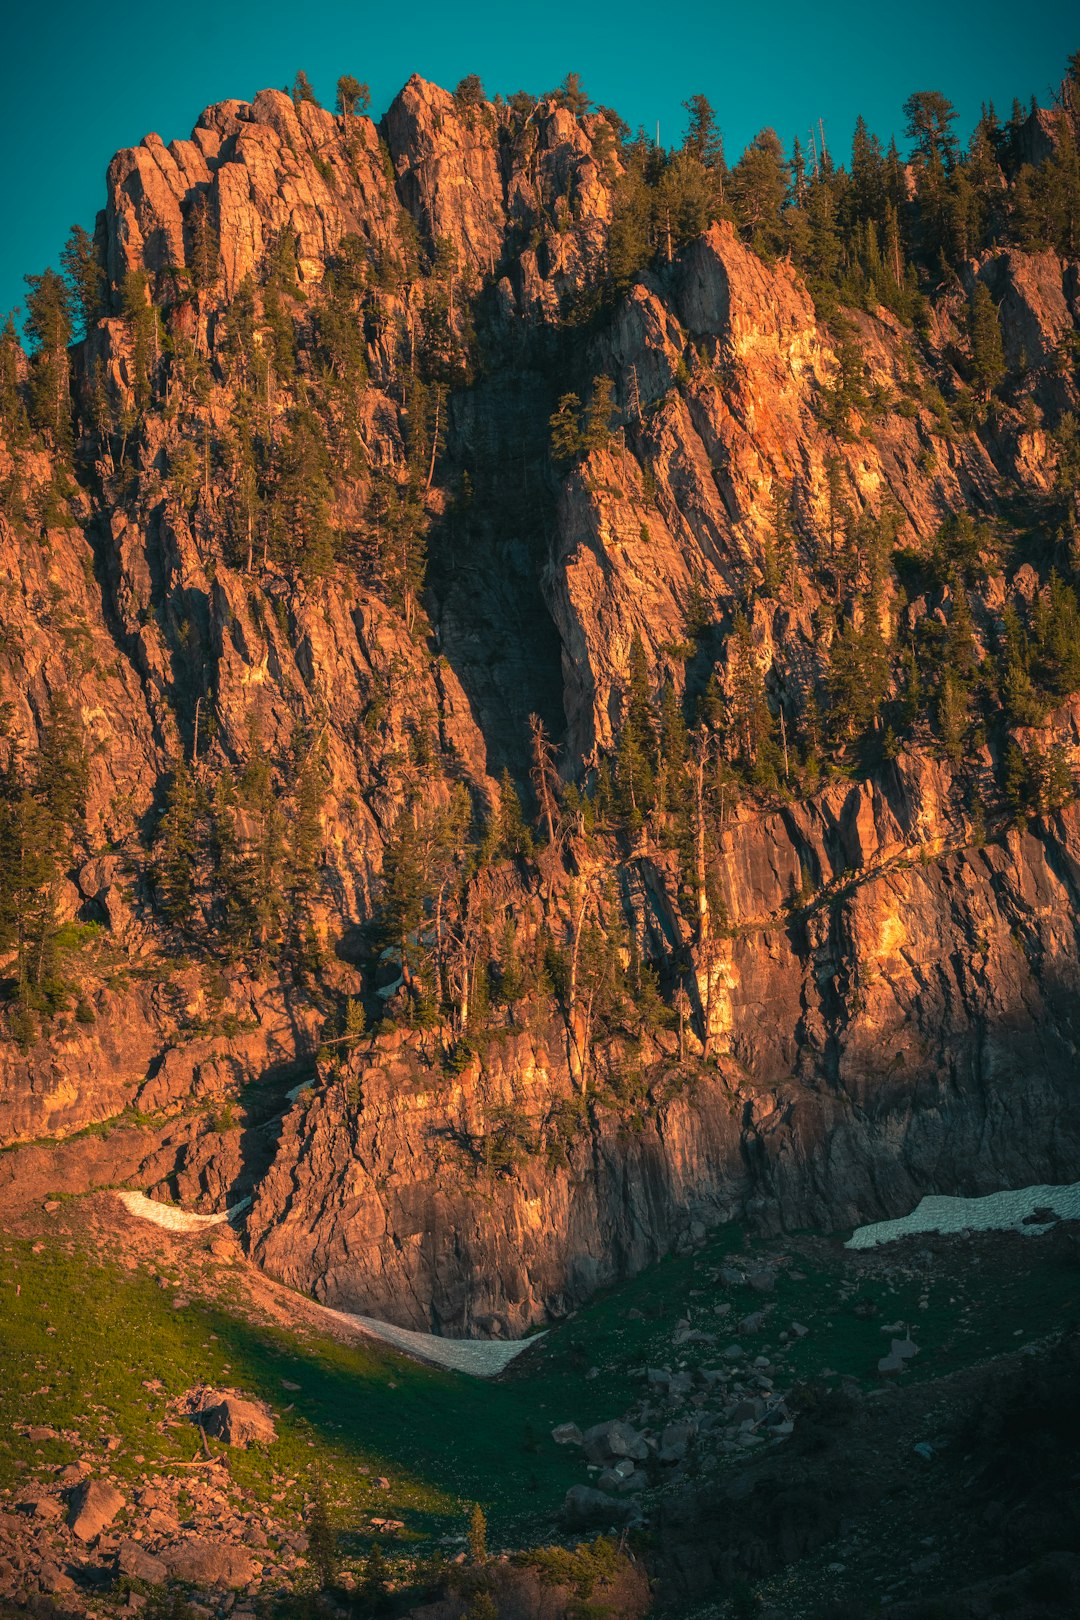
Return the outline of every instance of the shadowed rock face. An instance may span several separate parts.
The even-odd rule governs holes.
[[[1051,428],[1078,403],[1075,376],[1059,359],[1080,312],[1077,265],[1008,248],[970,263],[999,306],[1006,360],[1028,362],[1025,406],[1003,406],[991,426],[941,436],[928,395],[963,343],[965,295],[941,295],[921,345],[888,311],[850,313],[877,408],[833,431],[825,407],[840,369],[836,340],[790,263],[765,264],[721,221],[586,324],[567,323],[601,270],[620,166],[600,119],[544,102],[522,125],[496,106],[471,107],[414,77],[381,121],[342,119],[273,91],[207,109],[187,143],[147,139],[113,159],[98,235],[111,306],[73,357],[81,410],[95,379],[120,406],[133,402],[136,359],[122,305],[125,275],[147,271],[174,343],[190,342],[213,378],[207,431],[225,436],[236,401],[227,362],[230,313],[249,277],[256,286],[284,232],[295,236],[297,330],[318,313],[346,237],[378,268],[362,319],[367,378],[354,425],[365,452],[342,523],[367,510],[377,471],[404,468],[410,425],[403,374],[423,303],[410,264],[444,254],[456,337],[474,322],[480,362],[449,390],[426,486],[428,632],[414,629],[363,570],[344,563],[309,585],[273,565],[242,567],[225,516],[229,475],[222,459],[194,505],[177,488],[174,395],[146,411],[125,481],[99,456],[70,500],[70,522],[37,532],[0,509],[6,629],[0,683],[14,733],[32,749],[56,693],[75,702],[90,758],[87,817],[58,896],[61,916],[100,923],[110,959],[93,983],[96,1021],[0,1048],[0,1138],[59,1136],[123,1113],[209,1109],[148,1144],[141,1179],[210,1206],[252,1189],[251,1250],[268,1270],[329,1303],[428,1330],[514,1334],[742,1211],[764,1225],[844,1225],[904,1212],[927,1190],[972,1192],[1080,1175],[1075,1090],[1080,822],[1075,804],[1015,829],[999,814],[996,743],[953,765],[919,737],[865,781],[837,781],[791,803],[745,798],[717,827],[709,853],[725,923],[707,977],[712,1065],[689,1080],[670,1029],[625,1052],[650,1081],[621,1111],[581,1103],[565,1025],[550,1002],[513,1022],[454,1074],[443,1069],[434,1038],[396,1033],[368,1043],[274,1123],[275,1101],[312,1064],[330,997],[358,991],[353,940],[374,911],[386,839],[403,805],[445,802],[455,781],[488,807],[503,767],[527,781],[527,716],[538,712],[562,747],[562,775],[579,779],[617,740],[635,641],[644,649],[651,683],[692,708],[711,673],[730,695],[732,622],[745,610],[750,650],[781,713],[823,681],[829,643],[812,578],[784,602],[760,588],[778,492],[791,492],[802,547],[828,532],[830,476],[859,513],[898,512],[897,543],[921,555],[950,513],[1024,509],[1035,531],[1058,470]],[[310,933],[325,952],[317,983],[177,947],[155,908],[149,842],[174,760],[195,755],[206,778],[257,753],[280,760],[315,737],[326,763]],[[630,938],[671,989],[694,950],[675,852],[646,837],[570,848],[564,864],[501,870],[496,900],[529,934],[566,922],[576,878],[616,888]],[[564,474],[549,463],[547,420],[561,393],[611,377],[622,430]],[[989,566],[969,592],[980,649],[994,645],[1006,586]],[[894,590],[881,611],[898,640],[946,601]],[[1080,761],[1080,705],[1070,699],[1035,736]],[[184,280],[200,218],[212,224],[214,264],[197,291]],[[224,1129],[213,1110],[255,1080],[269,1099]],[[32,494],[53,477],[49,452],[20,452],[19,479]],[[1036,539],[1028,595],[1041,588]]]
[[[415,1051],[382,1042],[377,1066],[356,1062],[343,1080],[305,1097],[286,1121],[273,1166],[260,1185],[247,1227],[254,1255],[274,1274],[330,1303],[438,1332],[518,1333],[743,1212],[762,1228],[843,1227],[909,1210],[929,1189],[982,1193],[1003,1186],[1073,1180],[1080,1162],[1080,1129],[1073,1098],[1078,974],[1072,912],[1080,817],[1072,808],[1039,838],[1016,832],[999,845],[957,850],[924,863],[910,837],[942,779],[901,758],[891,780],[892,806],[879,792],[856,789],[815,806],[816,816],[733,828],[728,854],[735,933],[725,967],[727,1002],[717,1072],[670,1096],[658,1085],[644,1123],[634,1130],[601,1109],[561,1138],[551,1131],[552,1110],[571,1107],[574,1091],[560,1029],[508,1039],[459,1077],[418,1065]],[[781,911],[800,849],[815,845],[844,898],[797,918]],[[513,1110],[522,1142],[547,1140],[548,1154],[524,1151],[504,1171],[484,1167],[484,1143],[498,1142],[507,1110]],[[861,822],[862,862],[848,861]]]

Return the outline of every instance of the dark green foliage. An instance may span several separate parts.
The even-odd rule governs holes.
[[[1018,824],[1034,816],[1053,814],[1076,797],[1077,785],[1064,746],[1053,742],[1045,749],[1032,740],[1025,748],[1010,739],[1005,752],[1003,772],[1003,791],[1006,807]]]
[[[315,106],[319,105],[313,89],[307,76],[303,71],[298,71],[295,77],[292,90],[292,98],[297,109],[305,102]]]
[[[56,889],[71,841],[80,837],[84,818],[88,763],[79,722],[67,700],[57,697],[39,730],[37,752],[23,760],[15,740],[6,738],[6,758],[0,771],[0,950],[14,953],[16,1017],[21,1038],[33,1038],[36,1014],[50,1014],[67,1003],[68,989],[61,972],[62,932],[56,920]]]
[[[923,168],[939,167],[946,173],[953,168],[958,158],[959,144],[952,128],[957,116],[954,106],[939,92],[917,92],[909,96],[904,105],[907,138],[912,142],[912,156],[915,163]]]
[[[682,148],[707,170],[714,172],[719,179],[726,174],[723,139],[717,121],[714,109],[703,94],[695,94],[682,104],[688,114],[688,125]]]
[[[27,276],[26,318],[25,331],[33,347],[30,371],[30,412],[33,425],[46,431],[57,449],[67,450],[71,439],[71,412],[67,347],[72,337],[72,293],[66,282],[54,270],[48,269],[39,276]]]
[[[498,801],[494,813],[489,822],[481,846],[481,857],[488,861],[519,856],[530,857],[533,852],[533,838],[525,820],[519,795],[508,769],[504,769],[500,778]]]
[[[362,393],[367,380],[367,357],[362,318],[363,301],[367,288],[368,260],[360,239],[354,235],[342,239],[324,282],[323,297],[316,315],[318,350],[329,392],[347,420],[359,411]],[[357,447],[343,434],[338,434],[339,441],[352,462],[357,458]]]
[[[1029,660],[1032,677],[1051,699],[1059,701],[1080,688],[1080,610],[1075,589],[1053,573],[1048,588],[1037,600],[1031,615]]]
[[[648,659],[640,637],[636,632],[630,647],[628,685],[616,751],[615,776],[619,814],[630,831],[639,828],[654,801],[656,785],[655,768],[656,740],[652,708]]]
[[[329,572],[335,558],[335,534],[331,513],[332,488],[328,450],[318,416],[305,398],[292,409],[275,447],[268,493],[268,528],[271,553],[311,583]]]
[[[968,331],[971,355],[971,370],[973,383],[983,399],[987,399],[1005,376],[1005,365],[1000,326],[997,310],[989,290],[984,282],[976,282],[969,305],[968,318]]]
[[[308,1539],[308,1559],[320,1589],[326,1590],[336,1583],[339,1567],[337,1533],[331,1521],[325,1486],[321,1478],[316,1478],[305,1518],[305,1529]]]
[[[581,443],[585,453],[607,449],[612,441],[611,421],[615,410],[614,401],[614,383],[607,375],[594,377],[591,396]]]
[[[783,227],[781,213],[788,191],[790,175],[779,138],[771,128],[759,132],[730,172],[730,198],[739,224],[756,251],[767,256],[780,252],[783,246]]]
[[[728,645],[728,664],[730,695],[723,721],[726,748],[729,759],[754,783],[764,786],[774,782],[779,762],[775,721],[766,696],[764,674],[753,644],[749,622],[741,612],[736,614]]]
[[[873,598],[861,600],[854,614],[840,626],[830,650],[830,665],[827,685],[830,702],[829,720],[832,738],[841,749],[848,743],[860,740],[878,721],[888,688],[890,670],[888,653],[882,632],[878,607]]]
[[[371,1614],[379,1613],[386,1600],[388,1588],[389,1571],[384,1554],[377,1542],[372,1544],[364,1562],[364,1567],[358,1590],[358,1595],[367,1612]]]
[[[611,226],[608,235],[608,271],[613,291],[620,291],[630,284],[641,270],[654,260],[670,263],[681,247],[704,231],[720,211],[724,172],[720,166],[708,168],[696,152],[697,141],[690,142],[680,151],[671,155],[662,153],[641,136],[627,149],[627,169],[616,185]]]
[[[189,242],[188,263],[192,284],[196,289],[207,290],[214,286],[217,279],[219,262],[219,236],[208,192],[198,194],[191,207],[189,215]]]
[[[460,107],[465,110],[481,106],[486,99],[482,82],[478,76],[473,73],[464,77],[458,84],[454,92],[454,97]]]
[[[73,225],[61,256],[64,275],[70,292],[70,309],[74,317],[76,335],[83,336],[90,331],[104,312],[106,285],[106,277],[93,239],[80,225]]]
[[[580,75],[575,72],[568,72],[554,98],[560,105],[568,109],[577,117],[583,116],[590,107],[590,98],[582,91]]]
[[[163,812],[159,825],[154,875],[160,908],[169,921],[182,925],[190,923],[194,914],[196,883],[196,864],[199,852],[199,819],[196,783],[186,761],[182,758],[177,761],[167,787]]]
[[[21,349],[15,329],[13,317],[9,315],[0,331],[0,430],[10,444],[18,444],[24,436],[28,425],[20,384],[20,371]]]
[[[129,270],[125,278],[123,288],[123,311],[131,348],[136,410],[141,413],[149,408],[153,395],[162,343],[159,313],[151,299],[148,279],[144,271]]]
[[[550,418],[551,448],[553,459],[560,463],[568,463],[576,459],[584,450],[585,440],[581,425],[581,401],[577,394],[569,392],[562,395],[555,411]]]
[[[230,956],[242,956],[254,962],[275,961],[302,977],[312,968],[311,906],[319,891],[319,873],[323,843],[322,810],[325,788],[322,739],[299,731],[288,756],[274,762],[252,727],[249,758],[239,771],[220,765],[212,770],[178,758],[167,781],[155,835],[151,869],[156,903],[163,917],[178,929]],[[203,734],[213,730],[211,718],[203,711]]]
[[[448,804],[403,809],[388,836],[384,852],[377,930],[379,944],[399,949],[403,962],[423,974],[430,965],[430,939],[420,937],[428,915],[445,906],[452,895],[457,898],[459,881],[468,876],[469,855],[467,837],[472,818],[467,792],[455,788]],[[434,945],[440,954],[446,941],[438,938]],[[440,910],[437,927],[444,921]]]
[[[347,123],[349,118],[365,113],[370,105],[370,91],[368,83],[359,81],[354,75],[343,75],[338,79],[336,88],[338,112],[344,117]]]

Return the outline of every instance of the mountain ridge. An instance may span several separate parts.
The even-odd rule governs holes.
[[[249,1240],[270,1271],[326,1300],[426,1329],[518,1333],[742,1209],[769,1228],[901,1214],[920,1194],[1074,1176],[1076,723],[1076,258],[1016,236],[1075,158],[1075,99],[979,132],[962,160],[934,98],[915,99],[924,151],[908,166],[870,145],[848,172],[789,168],[764,136],[730,171],[705,138],[663,155],[572,94],[498,106],[412,78],[379,124],[273,91],[206,109],[188,143],[147,138],[114,158],[96,238],[71,250],[88,330],[69,351],[39,283],[38,345],[5,394],[3,554],[11,606],[2,685],[10,716],[4,837],[23,852],[41,841],[41,871],[17,864],[5,898],[11,979],[0,1110],[4,1139],[25,1142],[132,1116],[147,1136],[141,1183],[206,1205],[254,1194]],[[941,277],[927,261],[934,230],[957,262]],[[492,1208],[470,1214],[467,1190],[479,1171]],[[315,1071],[317,1090],[287,1108],[284,1091]]]

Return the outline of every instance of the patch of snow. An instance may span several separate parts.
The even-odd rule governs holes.
[[[476,1340],[447,1338],[404,1328],[364,1316],[322,1307],[321,1312],[351,1326],[359,1327],[366,1333],[415,1358],[452,1370],[483,1378],[498,1376],[510,1362],[546,1335],[542,1332],[521,1340]]]
[[[931,1195],[923,1198],[915,1210],[905,1217],[871,1224],[857,1228],[845,1246],[850,1249],[865,1249],[918,1233],[956,1233],[965,1231],[1012,1230],[1037,1235],[1049,1229],[1053,1222],[1030,1222],[1028,1218],[1038,1210],[1051,1210],[1060,1219],[1080,1220],[1080,1182],[1062,1186],[1040,1185],[970,1198]]]
[[[141,1192],[133,1191],[118,1191],[117,1196],[131,1214],[169,1230],[177,1232],[191,1232],[226,1223],[230,1221],[251,1203],[251,1197],[244,1198],[223,1213],[211,1215],[203,1215],[182,1210],[178,1206],[168,1205],[151,1199]]]

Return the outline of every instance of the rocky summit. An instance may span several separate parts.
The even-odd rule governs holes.
[[[473,77],[452,93],[413,76],[377,123],[352,79],[328,112],[306,82],[206,108],[187,141],[147,136],[112,160],[94,233],[73,230],[57,271],[28,278],[26,332],[0,332],[0,1199],[18,1400],[0,1449],[0,1598],[45,1614],[168,1613],[160,1592],[186,1591],[194,1614],[391,1613],[447,1620],[590,1615],[805,1613],[789,1572],[806,1564],[815,1612],[914,1620],[944,1591],[952,1615],[1069,1613],[1080,1586],[1064,1508],[1040,1515],[1001,1461],[1013,1410],[1027,1410],[1045,1477],[1067,1485],[1049,1414],[1075,1414],[1074,1345],[1040,1312],[1076,1259],[1067,1228],[977,1241],[983,1282],[1028,1256],[1044,1285],[1004,1344],[983,1332],[979,1286],[927,1357],[906,1318],[884,1337],[873,1318],[922,1275],[961,1290],[960,1236],[845,1260],[839,1241],[859,1224],[907,1215],[923,1198],[1080,1181],[1080,55],[1050,106],[985,114],[964,148],[944,96],[911,96],[905,155],[859,126],[845,165],[761,135],[729,166],[709,103],[694,96],[684,143],[668,152],[588,100],[574,74],[551,95],[488,99]],[[464,1464],[485,1408],[366,1338],[353,1315],[444,1338],[550,1336],[489,1388],[536,1503],[498,1502],[500,1460]],[[986,1544],[1015,1512],[1028,1527],[1033,1574],[977,1539],[950,1551],[904,1494],[914,1476],[944,1514],[968,1447]],[[474,1512],[467,1553],[443,1522],[451,1500],[507,1513],[503,1541],[601,1528],[614,1536],[497,1558]],[[355,1492],[389,1491],[360,1552],[345,1541]],[[879,1534],[903,1550],[887,1581],[858,1559]],[[671,1307],[664,1364],[629,1366],[658,1321]],[[156,1227],[111,1197],[112,1187],[147,1193],[169,1216]],[[68,1326],[56,1323],[40,1255],[53,1256]],[[29,1386],[73,1405],[39,1422]],[[616,1336],[613,1287],[639,1290]],[[858,1334],[815,1351],[838,1315]],[[80,1322],[82,1264],[97,1278]]]

